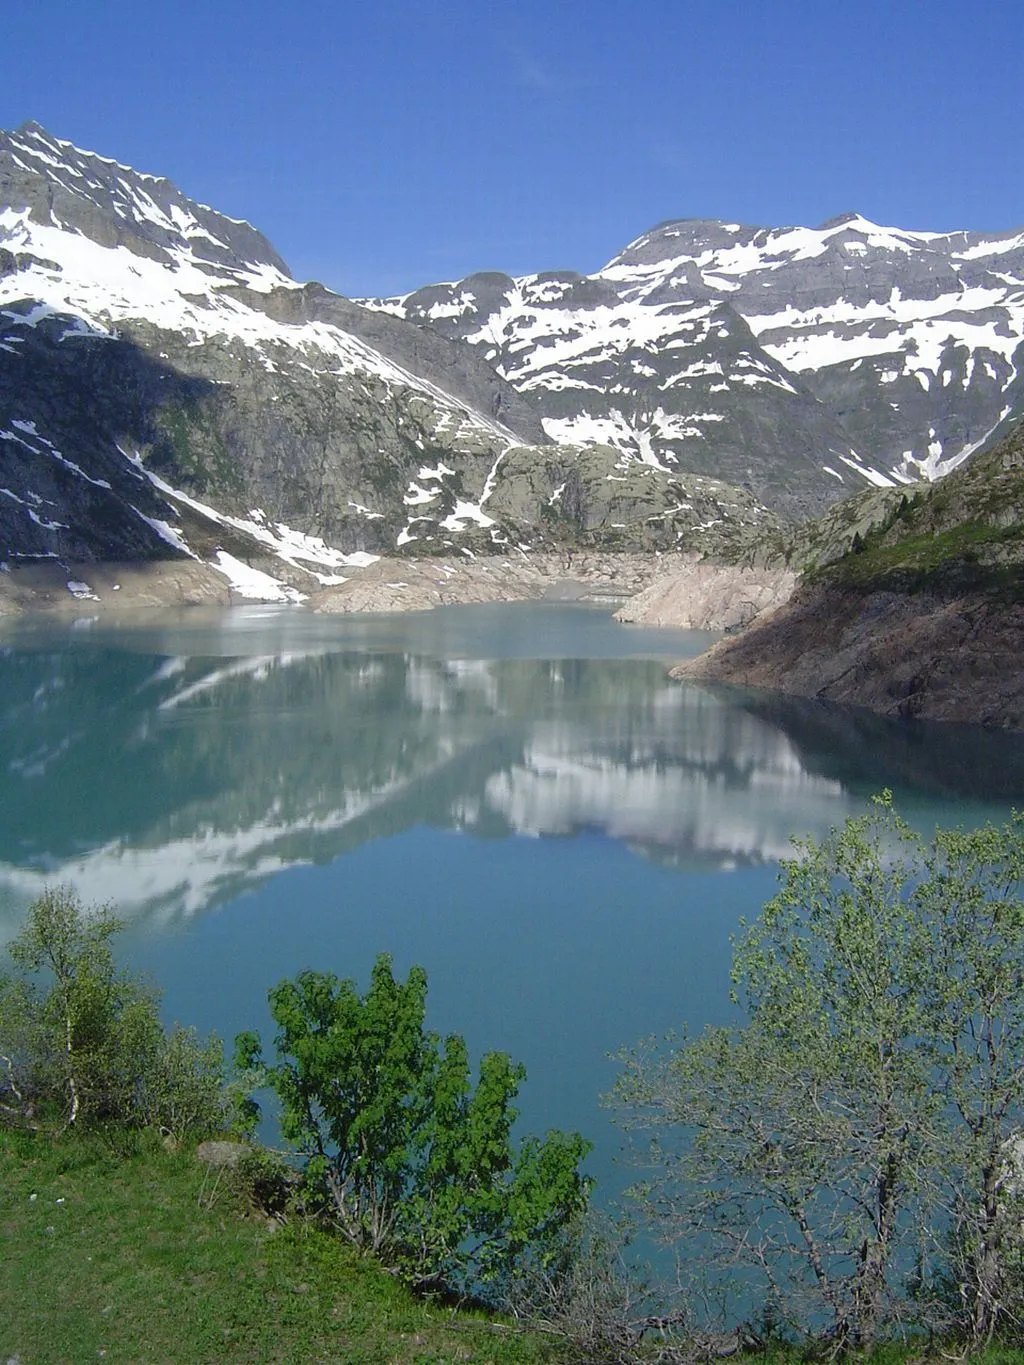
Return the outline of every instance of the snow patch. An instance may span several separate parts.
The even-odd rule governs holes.
[[[305,595],[260,570],[254,569],[223,550],[218,550],[212,566],[227,577],[232,590],[243,598],[271,602],[288,602],[297,603],[305,600]]]

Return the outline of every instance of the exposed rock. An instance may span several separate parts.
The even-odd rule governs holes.
[[[253,559],[252,565],[304,590],[303,608],[325,613],[419,611],[443,605],[550,598],[564,600],[623,602],[649,585],[668,566],[685,564],[683,556],[568,551],[561,553],[472,557],[457,553],[447,557],[382,558],[364,566],[346,569],[343,582],[321,588],[300,570],[290,571],[278,561]],[[125,616],[155,608],[224,608],[252,601],[231,587],[223,575],[203,562],[183,558],[135,563],[74,563],[63,565],[50,560],[11,567],[0,574],[0,615],[43,611],[64,617]]]
[[[993,725],[1024,730],[1024,674],[1019,666],[1024,653],[1024,605],[1000,606],[978,595],[946,601],[927,594],[841,592],[812,587],[797,592],[787,605],[757,620],[742,635],[719,642],[709,653],[672,669],[672,676],[768,689],[866,707],[886,715]]]
[[[652,455],[566,441],[557,447],[542,426],[536,397],[500,376],[480,349],[294,279],[259,232],[190,200],[168,181],[137,173],[28,126],[0,137],[0,313],[0,431],[5,495],[0,501],[0,560],[55,559],[65,564],[171,558],[175,550],[205,558],[221,549],[253,567],[253,549],[220,546],[226,516],[319,538],[340,554],[496,554],[576,544],[610,549],[692,549],[707,553],[755,526],[765,531],[777,521],[751,492]],[[193,541],[183,508],[189,497],[220,519],[218,532]]]
[[[777,606],[788,600],[796,581],[796,574],[788,569],[762,569],[718,564],[692,559],[680,570],[660,576],[618,611],[615,616],[619,621],[702,630],[733,630],[747,624],[763,611]]]
[[[156,560],[139,563],[98,563],[59,565],[52,561],[16,566],[0,575],[0,616],[28,612],[47,611],[63,616],[87,617],[101,611],[125,614],[139,609],[193,607],[226,607],[244,600],[232,592],[225,578],[207,565],[185,558],[178,560]]]
[[[893,485],[940,476],[995,439],[1024,408],[1024,233],[916,232],[880,226],[850,213],[815,228],[754,226],[693,219],[664,222],[635,240],[589,278],[566,271],[522,276],[480,274],[369,304],[476,347],[509,380],[538,404],[548,433],[560,440],[604,440],[629,453],[748,486],[769,506],[801,518],[869,483]]]
[[[249,1144],[230,1140],[209,1140],[199,1144],[196,1149],[196,1159],[212,1167],[234,1168],[246,1154],[252,1150]]]
[[[356,572],[344,583],[312,595],[308,604],[315,611],[326,613],[411,611],[458,604],[543,599],[622,603],[647,587],[668,566],[686,563],[683,556],[575,551],[500,556],[384,559]]]
[[[767,564],[782,562],[799,572],[822,568],[839,560],[876,530],[891,526],[899,509],[921,486],[914,485],[897,488],[872,488],[835,504],[818,517],[803,523],[776,540],[770,535],[759,538],[761,555]]]
[[[764,688],[868,707],[884,714],[1024,728],[1024,525],[1024,429],[1018,428],[992,452],[955,472],[929,490],[901,497],[884,518],[839,560],[804,577],[787,604],[756,620],[741,636],[720,642],[708,653],[675,669],[673,675]]]

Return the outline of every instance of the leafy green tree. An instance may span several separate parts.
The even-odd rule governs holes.
[[[940,830],[921,861],[915,900],[930,932],[929,966],[923,996],[930,1024],[922,1042],[932,1056],[934,1082],[946,1105],[930,1175],[937,1185],[940,1207],[952,1225],[952,1276],[970,1335],[976,1343],[1013,1324],[1019,1338],[1024,1317],[1024,1183],[1021,1162],[1021,1131],[1024,1120],[1024,815],[1015,814],[1010,824],[971,831]]]
[[[1007,1147],[1024,1119],[1024,908],[1019,897],[1024,864],[1024,825],[1019,817],[1001,830],[940,831],[927,843],[897,818],[886,792],[866,817],[851,820],[824,840],[797,842],[797,857],[783,864],[781,889],[734,944],[733,987],[747,1022],[675,1039],[669,1049],[648,1044],[628,1054],[615,1096],[629,1126],[652,1131],[652,1177],[637,1193],[666,1236],[738,1277],[749,1293],[754,1284],[791,1327],[826,1329],[842,1345],[870,1349],[893,1318],[913,1311],[934,1318],[941,1305],[928,1295],[952,1244],[957,1253],[952,1273],[968,1332],[976,1338],[994,1331],[1005,1305]],[[906,1279],[913,1266],[917,1303],[907,1303]]]
[[[180,1138],[224,1123],[222,1048],[214,1038],[201,1045],[190,1030],[176,1029],[166,1036],[159,1017],[157,992],[116,967],[110,943],[122,925],[107,909],[87,913],[71,890],[63,887],[48,890],[30,907],[25,925],[8,950],[13,969],[0,977],[0,1115],[9,1122],[47,1123],[79,1127],[99,1123],[158,1126]]]
[[[381,954],[374,966],[369,989],[362,997],[353,982],[308,970],[270,990],[269,1001],[275,1022],[278,1062],[266,1068],[265,1077],[281,1099],[281,1130],[307,1157],[307,1177],[321,1190],[343,1235],[422,1285],[496,1297],[530,1259],[551,1266],[567,1254],[571,1232],[586,1208],[589,1184],[578,1168],[590,1146],[578,1135],[551,1131],[544,1140],[527,1138],[516,1153],[510,1136],[516,1113],[513,1102],[526,1072],[503,1053],[486,1053],[473,1086],[465,1041],[456,1034],[443,1039],[425,1029],[426,975],[415,966],[404,983],[393,978],[390,957]],[[246,1069],[262,1065],[261,1040],[252,1033],[238,1036],[237,1061]]]

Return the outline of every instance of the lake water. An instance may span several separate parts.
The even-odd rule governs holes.
[[[729,935],[771,895],[792,834],[823,834],[888,785],[907,819],[921,827],[1001,819],[1024,798],[1024,739],[967,728],[891,723],[867,714],[669,681],[665,664],[706,648],[707,635],[617,625],[603,608],[543,603],[453,608],[405,617],[318,618],[298,611],[260,608],[146,620],[144,627],[8,625],[0,644],[0,938],[10,938],[43,885],[70,882],[87,902],[110,902],[130,925],[119,946],[127,962],[161,983],[166,1017],[232,1038],[242,1027],[269,1030],[266,988],[307,965],[366,982],[375,955],[387,950],[401,973],[418,961],[429,973],[431,1025],[464,1033],[473,1052],[505,1048],[529,1068],[521,1104],[525,1127],[577,1127],[597,1143],[591,1167],[608,1190],[622,1181],[612,1166],[619,1139],[598,1099],[616,1076],[607,1054],[650,1033],[728,1018]]]

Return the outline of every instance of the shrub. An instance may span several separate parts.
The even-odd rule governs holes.
[[[8,948],[13,970],[0,977],[0,1116],[9,1124],[73,1126],[156,1126],[179,1139],[219,1128],[224,1124],[222,1047],[214,1037],[201,1044],[192,1031],[177,1029],[166,1035],[158,1014],[159,996],[151,987],[117,968],[109,942],[122,926],[106,908],[87,912],[70,888],[49,889],[30,907],[24,928]]]
[[[503,1053],[486,1053],[473,1087],[465,1041],[457,1034],[442,1040],[424,1027],[426,976],[414,967],[405,983],[394,980],[388,956],[378,957],[367,994],[360,996],[353,982],[309,970],[270,991],[278,1060],[264,1075],[281,1100],[281,1130],[307,1157],[307,1176],[343,1235],[422,1287],[502,1300],[511,1281],[533,1262],[553,1271],[571,1257],[572,1230],[586,1208],[589,1184],[578,1168],[590,1147],[579,1135],[552,1131],[543,1139],[527,1138],[516,1153],[511,1138],[515,1097],[526,1072]],[[250,1068],[262,1061],[259,1037],[245,1033],[238,1038],[238,1064]]]
[[[690,1263],[717,1266],[732,1284],[761,1285],[795,1330],[827,1329],[839,1345],[869,1349],[900,1319],[941,1330],[953,1327],[977,1345],[996,1332],[1019,1337],[1022,1312],[1020,1210],[1011,1162],[1024,1118],[1024,815],[999,828],[939,830],[926,842],[897,817],[885,792],[870,815],[851,820],[823,841],[798,841],[798,857],[783,863],[782,888],[734,945],[733,985],[747,1022],[627,1053],[616,1095],[628,1125],[653,1132],[651,1178],[638,1192],[642,1208],[670,1241],[690,1244]]]

